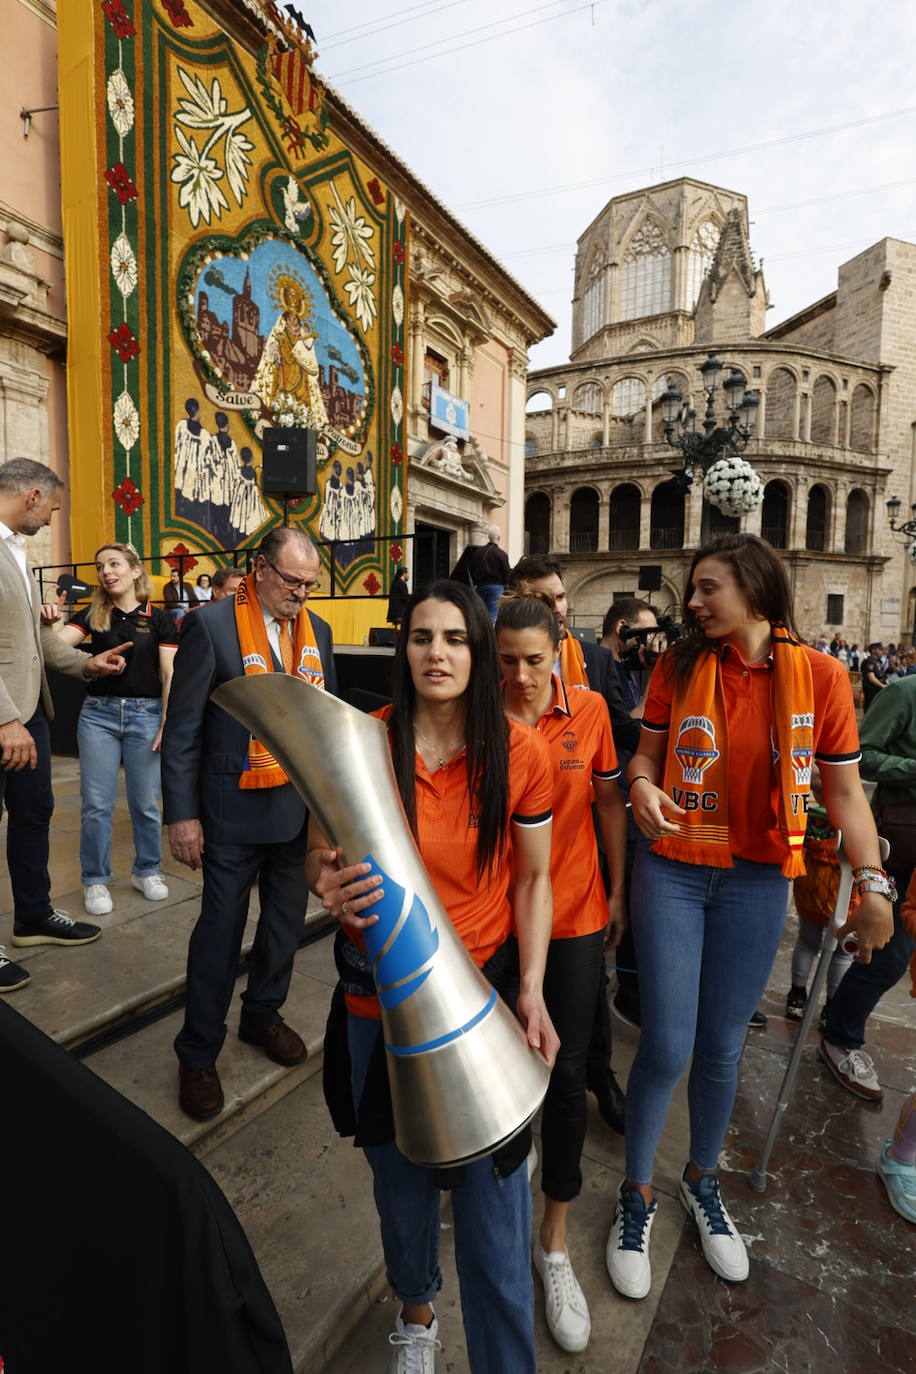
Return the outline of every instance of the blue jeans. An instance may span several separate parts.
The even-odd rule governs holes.
[[[530,1246],[531,1194],[524,1162],[507,1177],[497,1177],[490,1157],[465,1166],[463,1182],[451,1192],[455,1245],[465,1335],[472,1374],[536,1374]],[[442,1284],[439,1260],[440,1196],[433,1170],[410,1163],[393,1144],[363,1149],[374,1175],[374,1195],[380,1223],[388,1280],[401,1302],[416,1306],[432,1301]],[[348,1024],[354,1103],[359,1104],[371,1055],[379,1029],[378,1023],[349,1015]]]
[[[479,598],[483,601],[491,620],[495,624],[500,601],[505,591],[504,584],[478,584],[475,589]]]
[[[159,754],[151,750],[152,743],[161,723],[161,699],[87,695],[81,710],[77,734],[80,763],[81,819],[80,849],[82,885],[109,884],[113,876],[111,866],[112,826],[120,763],[124,765],[128,805],[132,822],[135,851],[132,872],[141,878],[159,873],[161,865],[160,770]]]
[[[655,855],[642,838],[638,846],[631,893],[631,915],[640,971],[641,1039],[627,1087],[626,1152],[628,1178],[644,1186],[652,1180],[654,1157],[674,1089],[692,1057],[688,1089],[691,1136],[690,1159],[699,1169],[715,1171],[735,1098],[738,1066],[750,1018],[767,983],[785,921],[789,884],[778,866],[735,859],[733,869],[721,869],[675,861]]]
[[[894,987],[907,970],[916,942],[903,925],[900,909],[912,871],[890,868],[889,872],[896,882],[899,898],[894,907],[894,933],[889,943],[882,949],[874,952],[869,964],[851,963],[831,1000],[825,1022],[825,1039],[838,1047],[858,1049],[866,1042],[866,1021],[885,992]]]

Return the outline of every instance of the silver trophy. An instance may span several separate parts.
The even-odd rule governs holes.
[[[241,721],[281,764],[331,845],[341,849],[345,865],[367,862],[383,877],[384,899],[371,909],[380,919],[362,932],[378,990],[398,1149],[421,1166],[441,1167],[467,1162],[488,1154],[518,1133],[534,1115],[546,1092],[550,1072],[543,1058],[529,1046],[523,1028],[470,958],[440,902],[420,859],[398,792],[385,725],[292,675],[273,673],[235,679],[214,691],[212,700]]]

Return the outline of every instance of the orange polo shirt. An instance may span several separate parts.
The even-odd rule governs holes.
[[[597,844],[592,818],[592,779],[613,780],[620,773],[606,703],[601,695],[579,685],[567,688],[555,672],[551,705],[534,727],[549,747],[553,779],[553,818],[551,870],[554,910],[552,939],[589,935],[605,926],[608,918],[607,903],[599,866]]]
[[[522,724],[509,720],[509,830],[504,858],[480,879],[477,873],[477,819],[469,804],[465,751],[431,774],[420,754],[415,754],[416,806],[418,849],[427,873],[464,946],[480,968],[512,933],[512,910],[509,892],[514,828],[536,828],[551,822],[553,784],[549,751],[537,732]],[[379,1018],[378,999],[347,995],[347,1006],[355,1015]],[[371,714],[387,722],[391,708],[387,706]]]
[[[726,644],[721,648],[721,678],[728,733],[728,813],[729,845],[732,856],[761,863],[782,864],[787,848],[778,828],[778,776],[773,764],[771,682],[772,658],[747,666],[738,652]],[[803,645],[811,666],[814,702],[814,759],[820,764],[857,764],[860,757],[855,712],[848,672],[837,659]],[[668,734],[674,693],[673,656],[670,651],[662,656],[652,674],[642,725],[651,735]]]

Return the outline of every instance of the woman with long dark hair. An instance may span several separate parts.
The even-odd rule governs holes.
[[[542,985],[551,926],[550,867],[551,773],[546,747],[535,732],[506,719],[501,704],[494,635],[483,604],[470,588],[443,580],[412,596],[406,605],[394,661],[393,704],[377,714],[386,721],[400,795],[427,872],[469,954],[499,989],[502,969],[511,973],[510,934],[515,926],[521,975],[516,1008],[531,1043],[552,1064],[558,1042],[543,1002]],[[402,1305],[390,1342],[396,1349],[393,1370],[433,1371],[437,1326],[431,1303],[442,1284],[438,1260],[439,1186],[451,1187],[457,1263],[469,1357],[474,1374],[536,1374],[529,1242],[532,1206],[525,1162],[529,1146],[528,1130],[491,1157],[462,1167],[459,1179],[410,1163],[395,1145],[380,1034],[380,1014],[370,967],[358,937],[382,892],[365,863],[338,868],[339,855],[312,823],[306,869],[309,884],[346,928],[338,933],[335,954],[341,976],[326,1037],[326,1057],[339,1066],[338,1077],[326,1074],[329,1103],[339,1130],[356,1135],[372,1168],[388,1278]]]
[[[587,1303],[573,1270],[567,1247],[568,1204],[581,1192],[581,1156],[587,1122],[586,1071],[596,996],[603,988],[603,953],[606,941],[615,947],[622,935],[626,816],[608,710],[603,697],[583,687],[566,687],[554,670],[561,630],[550,593],[529,593],[524,582],[502,600],[495,622],[506,715],[538,730],[550,752],[553,775],[553,833],[551,866],[554,918],[544,981],[544,999],[561,1043],[543,1107],[541,1185],[545,1200],[543,1221],[533,1249],[534,1265],[544,1284],[546,1322],[556,1342],[567,1351],[582,1351],[588,1343],[591,1326]],[[611,893],[605,896],[592,817],[593,800],[611,875]]]
[[[817,761],[831,826],[842,831],[862,901],[843,933],[857,931],[859,961],[865,963],[891,936],[893,886],[881,868],[876,827],[858,775],[859,746],[848,674],[834,658],[803,645],[795,629],[791,594],[781,558],[765,541],[751,534],[724,535],[698,551],[689,570],[683,615],[689,631],[657,663],[647,699],[639,747],[628,769],[633,816],[642,833],[631,892],[631,917],[639,960],[643,1028],[627,1091],[626,1142],[627,1175],[620,1187],[606,1252],[611,1282],[627,1297],[642,1298],[650,1291],[649,1236],[656,1209],[651,1183],[655,1153],[674,1087],[692,1058],[689,1081],[690,1153],[680,1186],[680,1200],[698,1224],[704,1256],[717,1275],[738,1282],[749,1274],[746,1248],[720,1198],[716,1170],[736,1091],[737,1071],[748,1020],[765,988],[784,924],[789,880],[804,871],[802,855],[812,762]]]

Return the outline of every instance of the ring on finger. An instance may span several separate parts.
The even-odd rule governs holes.
[[[344,916],[348,913],[350,905],[349,901],[345,900],[342,904],[341,908],[341,912]]]

